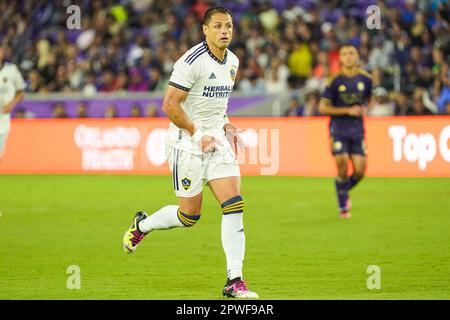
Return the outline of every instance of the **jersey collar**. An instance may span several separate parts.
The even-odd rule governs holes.
[[[217,62],[218,63],[222,65],[226,64],[227,59],[227,55],[228,51],[225,51],[224,59],[222,61],[217,58],[210,50],[206,41],[203,42],[203,43],[207,50],[207,52],[211,58]]]

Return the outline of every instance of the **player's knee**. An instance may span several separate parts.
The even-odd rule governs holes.
[[[244,201],[241,195],[240,195],[233,197],[226,201],[221,204],[222,210],[224,215],[231,214],[239,213],[243,213],[244,211]]]
[[[356,171],[353,173],[353,177],[357,180],[360,180],[364,178],[365,174],[365,172],[363,171]]]
[[[347,179],[347,168],[345,167],[341,167],[343,168],[338,168],[338,179],[344,181]]]
[[[365,175],[365,167],[363,166],[360,167],[358,166],[354,168],[354,171],[352,175],[357,179],[359,180],[362,179]]]
[[[200,213],[196,214],[191,214],[184,212],[180,209],[178,209],[178,213],[177,213],[179,221],[186,227],[191,227],[195,225],[199,220],[201,216],[201,214]]]
[[[338,174],[339,177],[343,179],[346,179],[347,175],[348,168],[346,164],[338,164],[337,168]]]

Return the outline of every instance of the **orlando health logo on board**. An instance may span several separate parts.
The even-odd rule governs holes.
[[[141,141],[141,132],[135,127],[128,127],[120,126],[108,128],[94,127],[82,124],[76,127],[74,133],[74,140],[77,147],[81,150],[82,156],[82,166],[83,170],[104,171],[117,170],[130,171],[134,169],[136,153]]]

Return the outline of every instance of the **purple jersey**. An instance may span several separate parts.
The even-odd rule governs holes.
[[[371,76],[364,70],[360,69],[356,75],[352,77],[348,77],[340,73],[334,77],[325,90],[322,97],[331,101],[332,106],[338,108],[343,107],[347,107],[355,105],[367,105],[371,96],[372,86]],[[364,137],[364,126],[362,117],[354,117],[346,115],[342,116],[332,116],[330,123],[330,132],[332,136],[357,137]]]

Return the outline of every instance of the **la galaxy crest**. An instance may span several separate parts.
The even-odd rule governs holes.
[[[181,180],[183,188],[187,191],[190,188],[192,180],[186,177]]]
[[[231,69],[230,72],[230,76],[233,82],[234,80],[235,82],[236,74],[236,73],[234,69]]]

